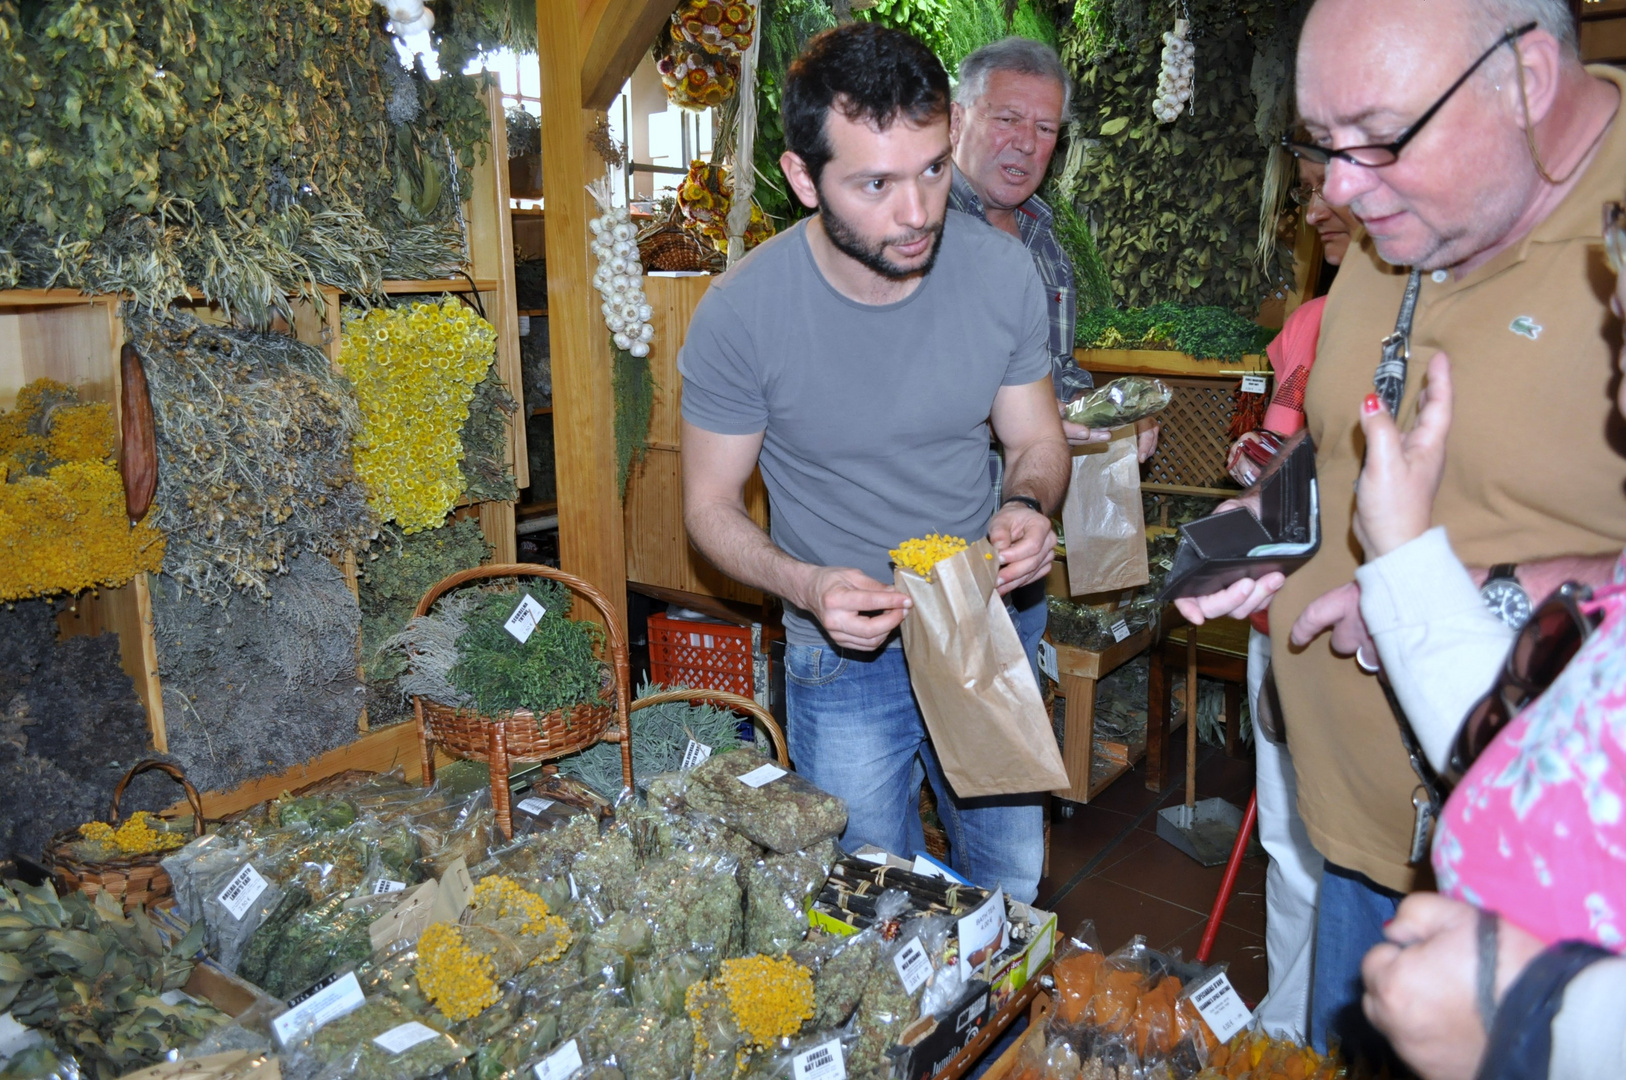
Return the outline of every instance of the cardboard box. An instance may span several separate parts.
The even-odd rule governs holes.
[[[971,981],[966,992],[942,1021],[927,1017],[904,1032],[904,1041],[887,1052],[892,1061],[893,1080],[927,1080],[946,1066],[962,1050],[974,1040],[997,1010],[991,1008],[992,995],[988,983],[979,979]]]

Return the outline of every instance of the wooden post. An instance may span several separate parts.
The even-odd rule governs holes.
[[[587,223],[596,210],[584,186],[603,173],[603,164],[590,149],[586,138],[599,114],[584,108],[582,88],[581,5],[565,0],[548,0],[537,5],[541,77],[543,158],[550,341],[554,383],[554,420],[561,568],[590,582],[609,598],[624,626],[626,569],[620,493],[617,489],[613,418],[615,409],[608,332],[599,316],[599,300],[593,289]]]

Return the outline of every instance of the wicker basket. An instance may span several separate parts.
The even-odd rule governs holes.
[[[626,637],[607,599],[592,584],[564,572],[538,564],[497,564],[460,571],[441,580],[423,596],[413,614],[423,617],[442,595],[461,585],[483,579],[526,576],[551,578],[586,598],[601,612],[608,635],[613,682],[610,703],[585,703],[568,710],[556,710],[539,717],[525,709],[493,717],[436,703],[415,695],[413,701],[421,754],[423,781],[426,786],[434,781],[434,758],[437,749],[452,757],[486,763],[490,769],[493,807],[505,838],[512,838],[512,809],[508,780],[510,762],[538,762],[554,759],[603,741],[620,741],[624,784],[632,786],[631,746],[623,736],[630,711],[628,687],[630,678]]]
[[[665,221],[644,230],[636,239],[640,262],[649,270],[694,272],[721,269],[726,263],[726,258],[684,225],[680,211],[675,206],[672,213]]]
[[[785,768],[791,768],[784,732],[771,714],[753,699],[736,693],[716,689],[680,687],[651,694],[632,702],[631,711],[667,702],[692,702],[702,700],[727,707],[747,715],[754,725],[766,732],[773,746],[778,763]]]
[[[169,851],[126,856],[100,861],[87,861],[74,854],[73,845],[82,838],[76,828],[57,833],[46,848],[42,861],[51,874],[59,893],[82,891],[91,897],[104,891],[120,899],[127,914],[140,906],[149,907],[172,896],[172,881],[160,863]],[[161,770],[182,785],[192,809],[195,836],[204,834],[204,815],[199,794],[180,768],[163,761],[147,759],[139,762],[126,773],[113,792],[108,820],[115,827],[119,821],[119,805],[126,787],[136,775],[151,770]]]

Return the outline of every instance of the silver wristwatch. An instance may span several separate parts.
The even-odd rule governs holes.
[[[1510,629],[1519,630],[1532,615],[1532,605],[1529,596],[1516,580],[1515,564],[1499,564],[1491,568],[1490,573],[1480,591],[1486,606]]]

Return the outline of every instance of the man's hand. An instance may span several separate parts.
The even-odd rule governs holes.
[[[1271,572],[1258,579],[1243,578],[1220,592],[1198,597],[1183,597],[1173,601],[1177,609],[1193,626],[1200,626],[1210,619],[1226,617],[1242,619],[1268,607],[1274,596],[1285,584],[1285,575],[1279,572]]]
[[[1136,426],[1137,434],[1137,460],[1143,464],[1155,453],[1158,444],[1160,432],[1160,424],[1156,419],[1148,418],[1138,422]]]
[[[1422,535],[1431,525],[1433,503],[1443,474],[1447,437],[1452,421],[1452,392],[1449,361],[1444,353],[1436,353],[1428,365],[1428,379],[1414,426],[1402,435],[1375,393],[1365,399],[1360,422],[1366,439],[1365,460],[1357,484],[1354,532],[1369,559],[1380,557]]]
[[[1327,630],[1332,630],[1331,646],[1334,652],[1344,656],[1355,656],[1364,668],[1375,672],[1378,654],[1360,612],[1360,588],[1357,582],[1350,582],[1318,597],[1307,605],[1291,628],[1291,643],[1300,648]]]
[[[1428,1080],[1471,1080],[1487,1045],[1487,1036],[1477,1006],[1478,951],[1476,929],[1478,914],[1472,906],[1431,893],[1408,895],[1385,930],[1386,943],[1373,947],[1362,962],[1364,1013],[1386,1035],[1398,1054]],[[1539,940],[1504,919],[1499,924],[1495,995],[1498,1000],[1542,947]]]
[[[876,581],[857,569],[837,567],[812,567],[808,579],[796,601],[814,615],[836,645],[860,651],[869,651],[879,648],[903,620],[912,604],[908,597],[896,588]]]
[[[1051,520],[1019,502],[1003,506],[990,521],[989,537],[1000,563],[998,592],[1002,595],[1045,576],[1053,563],[1056,538]]]

